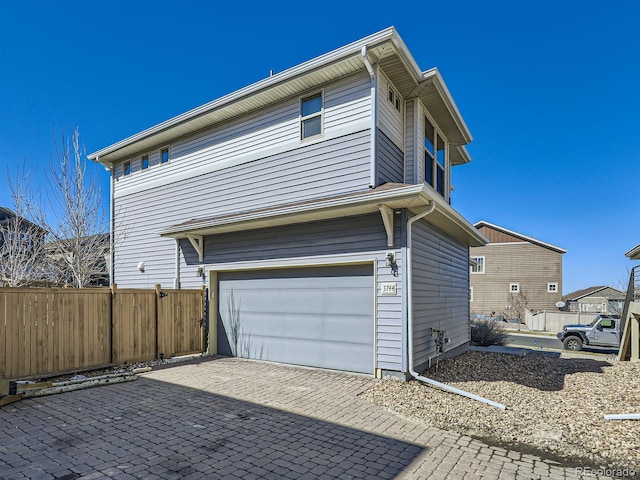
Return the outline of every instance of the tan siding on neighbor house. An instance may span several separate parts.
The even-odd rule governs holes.
[[[508,243],[490,244],[483,247],[470,247],[470,257],[485,256],[485,274],[471,273],[470,278],[470,285],[473,289],[473,300],[470,305],[472,313],[489,314],[493,312],[497,315],[506,313],[506,306],[510,304],[510,283],[519,283],[520,290],[528,299],[527,308],[532,311],[545,310],[557,310],[555,303],[561,300],[562,284],[562,255],[547,248],[526,242],[514,243]],[[547,289],[550,282],[558,282],[558,292],[548,294]]]

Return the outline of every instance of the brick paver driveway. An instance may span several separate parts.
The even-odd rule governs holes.
[[[169,479],[316,479],[405,478],[409,479],[500,478],[579,478],[574,469],[565,469],[534,456],[489,446],[465,436],[441,430],[397,416],[359,399],[357,395],[374,384],[375,380],[367,376],[285,366],[228,358],[222,358],[177,365],[148,373],[136,381],[23,401],[0,408],[0,479],[146,478]]]

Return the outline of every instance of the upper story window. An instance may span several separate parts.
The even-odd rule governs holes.
[[[484,274],[485,272],[485,257],[483,256],[479,256],[475,257],[470,257],[471,261],[475,264],[471,266],[471,268],[470,272],[474,274]]]
[[[390,86],[389,87],[388,96],[388,100],[395,109],[399,112],[401,111],[401,99],[400,97],[394,89]]]
[[[125,161],[123,165],[123,173],[125,176],[131,174],[131,162],[129,161]]]
[[[143,170],[149,168],[149,155],[145,155],[141,156],[141,169]]]
[[[166,148],[162,148],[160,151],[160,163],[167,163],[169,160],[169,149],[167,146]]]
[[[447,146],[446,142],[441,135],[427,117],[425,117],[424,148],[425,146],[425,182],[431,185],[441,195],[446,198],[445,192],[447,177]]]
[[[300,103],[301,138],[301,139],[305,139],[321,135],[322,131],[323,96],[321,92],[309,96],[301,98]]]

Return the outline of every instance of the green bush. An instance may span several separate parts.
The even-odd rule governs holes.
[[[490,321],[474,320],[472,319],[470,324],[471,330],[471,343],[479,346],[504,345],[507,337],[507,335],[500,324],[494,321],[488,320]]]

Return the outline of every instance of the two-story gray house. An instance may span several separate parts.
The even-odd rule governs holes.
[[[469,341],[469,246],[482,246],[487,240],[450,205],[452,167],[470,162],[465,146],[473,139],[437,69],[421,70],[394,28],[389,28],[272,76],[157,125],[91,154],[89,158],[111,169],[113,232],[112,280],[120,287],[150,287],[156,283],[175,288],[209,287],[209,352],[257,359],[351,371],[404,376],[427,365],[436,355],[438,331],[451,341],[441,348],[449,354],[463,351]]]

